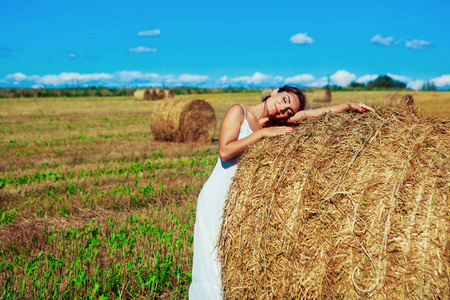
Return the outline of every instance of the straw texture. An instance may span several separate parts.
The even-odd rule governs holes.
[[[242,156],[226,201],[218,247],[222,268],[223,295],[225,299],[332,299],[350,299],[372,297],[376,299],[450,299],[450,183],[450,123],[421,117],[412,107],[378,107],[376,113],[347,113],[327,116],[302,123],[290,134],[262,140],[248,149]]]

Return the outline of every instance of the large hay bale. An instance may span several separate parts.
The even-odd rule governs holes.
[[[315,89],[313,93],[313,101],[316,102],[320,102],[324,103],[331,102],[332,98],[331,91],[327,89]]]
[[[271,93],[273,90],[274,89],[265,88],[267,89],[263,89],[261,95],[261,100],[263,100],[267,98],[267,97],[271,95]]]
[[[165,92],[167,92],[167,98],[174,98],[175,96],[175,92],[173,90],[169,90]]]
[[[214,110],[209,103],[199,99],[194,100],[190,99],[179,99],[175,100],[170,100],[162,102],[156,107],[151,119],[151,130],[156,140],[161,141],[168,141],[190,143],[210,143],[215,131],[216,121]]]
[[[404,95],[397,93],[393,93],[395,94],[391,94],[387,95],[387,99],[390,104],[393,105],[414,105],[414,96],[409,94]]]
[[[225,299],[355,299],[361,297],[372,297],[376,299],[449,299],[450,295],[450,151],[450,123],[424,118],[411,108],[387,107],[377,109],[377,113],[345,113],[307,121],[301,124],[290,134],[262,140],[248,149],[241,158],[226,202],[218,248],[222,265],[222,281]]]
[[[152,100],[152,96],[150,91],[147,89],[137,89],[134,93],[133,95],[135,100],[141,101],[144,100]]]

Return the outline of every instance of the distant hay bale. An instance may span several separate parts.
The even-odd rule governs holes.
[[[262,140],[249,148],[241,157],[225,206],[218,248],[222,267],[223,299],[355,299],[359,298],[386,299],[450,299],[450,123],[423,117],[409,107],[385,107],[376,109],[376,113],[347,113],[309,120],[301,124],[290,134]]]
[[[313,93],[313,101],[316,102],[320,102],[324,103],[331,102],[332,98],[331,91],[327,89],[315,89]]]
[[[139,101],[146,100],[152,100],[152,96],[150,91],[147,89],[137,89],[134,93],[134,99]]]
[[[175,96],[175,92],[172,90],[166,90],[166,97],[169,98],[174,98]]]
[[[261,95],[261,100],[263,100],[267,97],[270,96],[272,91],[274,90],[272,89],[266,88],[268,89],[263,89]]]
[[[164,90],[165,89],[160,89],[157,94],[157,100],[161,100],[166,98],[166,94]]]
[[[405,95],[404,95],[397,93],[393,93],[395,94],[391,94],[387,95],[387,98],[390,104],[395,105],[414,105],[414,96],[409,94]]]
[[[215,131],[216,119],[214,110],[209,103],[199,99],[194,100],[188,99],[179,99],[175,100],[168,100],[160,103],[156,108],[151,119],[151,129],[156,141],[167,141],[189,143],[200,143],[205,144],[210,143]]]
[[[156,90],[157,89],[153,89],[151,90],[152,100],[158,100],[158,94]]]

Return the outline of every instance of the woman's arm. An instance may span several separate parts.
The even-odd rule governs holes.
[[[293,116],[287,120],[287,124],[293,124],[298,123],[311,118],[317,118],[329,113],[332,114],[341,113],[347,111],[357,111],[361,112],[368,111],[374,111],[372,108],[362,103],[348,101],[350,102],[346,102],[334,105],[326,106],[310,110],[303,110],[298,112]]]
[[[260,139],[266,137],[284,134],[291,132],[294,128],[283,126],[277,126],[260,129],[254,132],[250,135],[242,139],[238,140],[241,125],[244,121],[245,113],[240,105],[233,105],[226,113],[222,124],[219,136],[219,155],[222,161],[226,161],[238,155],[249,146],[255,143]]]

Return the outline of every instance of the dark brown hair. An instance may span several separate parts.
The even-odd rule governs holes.
[[[306,98],[302,91],[298,88],[286,85],[278,89],[278,93],[285,92],[292,93],[298,96],[300,106],[299,111],[302,110],[304,110],[306,106]],[[262,100],[262,102],[266,101],[271,95],[269,95]]]

